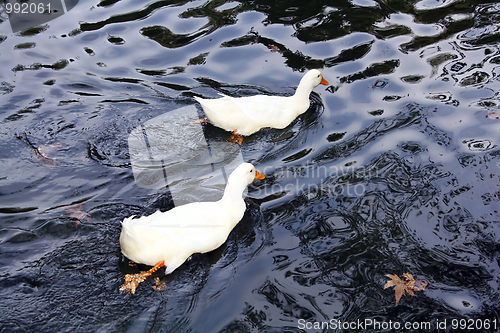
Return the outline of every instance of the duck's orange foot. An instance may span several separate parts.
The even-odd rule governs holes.
[[[125,283],[121,286],[119,290],[122,291],[126,291],[130,293],[135,294],[137,286],[144,281],[155,272],[160,268],[164,266],[164,261],[160,261],[162,262],[157,263],[154,267],[147,271],[134,274],[126,274],[125,277]]]
[[[126,274],[125,277],[125,283],[120,287],[120,291],[126,291],[135,295],[136,289],[140,283],[144,281],[146,278],[150,276],[150,274],[146,274],[149,272],[140,272],[142,273],[132,274]]]
[[[241,145],[243,141],[243,136],[240,135],[236,133],[237,131],[238,130],[234,130],[229,138],[229,142],[233,143],[237,143],[237,144]]]

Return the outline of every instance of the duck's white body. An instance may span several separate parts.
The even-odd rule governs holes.
[[[154,266],[163,260],[166,267],[165,273],[169,274],[182,264],[186,259],[194,253],[204,253],[214,250],[223,244],[231,231],[242,218],[246,208],[242,195],[246,187],[255,179],[260,179],[264,178],[250,163],[243,163],[235,169],[230,176],[222,199],[216,202],[207,202],[193,203],[176,207],[169,211],[163,213],[158,211],[149,216],[144,216],[134,220],[133,216],[122,221],[122,230],[120,238],[120,243],[123,254],[134,262]]]
[[[247,136],[252,134],[263,128],[268,127],[280,129],[284,128],[290,124],[295,118],[309,109],[309,96],[312,90],[320,84],[328,85],[329,84],[322,76],[321,72],[317,70],[310,70],[304,75],[299,84],[294,95],[289,97],[260,95],[247,97],[235,98],[227,96],[217,99],[203,99],[195,96],[194,98],[200,103],[208,119],[216,126],[228,131]]]

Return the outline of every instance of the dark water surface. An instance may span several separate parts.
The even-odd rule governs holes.
[[[70,12],[46,24],[13,34],[4,11],[0,18],[0,332],[241,332],[392,331],[388,328],[337,329],[333,327],[308,330],[301,322],[360,321],[432,323],[432,329],[407,331],[438,331],[436,323],[447,320],[445,332],[452,332],[452,319],[488,320],[499,327],[500,281],[500,122],[498,118],[500,80],[500,3],[484,1],[156,1],[114,1],[81,1]],[[251,185],[247,199],[247,213],[222,247],[208,254],[196,255],[166,278],[167,291],[154,291],[151,279],[142,284],[134,296],[118,291],[125,273],[137,271],[122,257],[119,245],[120,221],[131,215],[143,215],[173,207],[169,189],[147,189],[136,186],[126,140],[134,128],[166,112],[195,103],[192,96],[216,97],[218,92],[240,97],[256,93],[290,95],[307,69],[321,69],[331,86],[314,89],[311,109],[284,130],[265,130],[245,139],[241,149],[244,160],[254,163],[267,178]],[[430,283],[425,291],[403,297],[396,307],[393,288],[384,290],[388,275],[407,273]],[[207,125],[204,135],[223,142],[230,134]]]

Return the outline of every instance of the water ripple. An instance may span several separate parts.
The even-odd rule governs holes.
[[[493,115],[499,107],[499,4],[486,2],[443,1],[387,2],[358,0],[342,2],[196,1],[156,1],[145,3],[104,0],[92,5],[80,1],[71,12],[50,23],[11,34],[6,13],[0,14],[1,74],[0,83],[0,214],[2,326],[11,331],[86,331],[299,332],[298,320],[320,321],[337,320],[422,321],[460,319],[498,319],[500,276],[500,189],[498,121]],[[117,292],[125,274],[145,267],[131,267],[119,249],[120,220],[132,215],[144,215],[174,207],[169,189],[154,190],[137,187],[130,164],[127,136],[144,122],[195,102],[192,96],[216,97],[218,92],[237,97],[258,94],[290,96],[306,69],[319,68],[331,85],[317,87],[311,95],[311,108],[284,130],[265,129],[245,139],[240,148],[243,157],[264,172],[267,178],[248,187],[247,212],[223,246],[209,254],[195,255],[171,276],[155,275],[166,282],[167,291],[156,292],[145,282],[135,296]],[[395,305],[393,290],[383,289],[388,275],[408,272],[429,283],[428,289]],[[207,124],[204,129],[205,138],[223,144],[230,134]],[[176,139],[165,138],[166,147]]]

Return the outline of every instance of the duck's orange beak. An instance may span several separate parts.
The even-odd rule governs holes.
[[[256,171],[255,175],[254,180],[261,180],[265,178],[265,176],[256,170]]]
[[[325,85],[329,85],[329,82],[325,79],[323,77],[320,83],[320,84]]]

